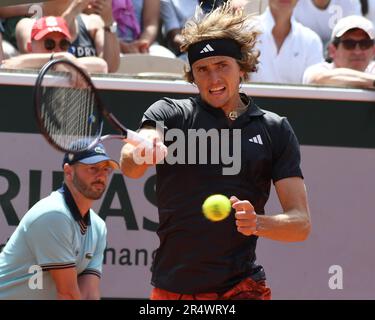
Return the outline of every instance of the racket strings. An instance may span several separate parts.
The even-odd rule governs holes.
[[[87,81],[82,76],[76,72],[69,73],[67,72],[58,73],[54,72],[53,75],[57,75],[62,78],[61,84],[50,86],[43,84],[43,93],[44,103],[41,108],[41,118],[44,123],[44,127],[52,140],[58,145],[66,149],[80,150],[96,139],[100,131],[100,124],[98,108],[96,104],[96,98],[91,86],[87,85]]]

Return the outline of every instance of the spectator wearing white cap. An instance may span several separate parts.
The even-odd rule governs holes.
[[[331,39],[328,49],[330,58],[332,59],[332,63],[324,62],[310,67],[304,72],[303,83],[308,84],[315,84],[364,88],[375,88],[375,62],[373,61],[375,54],[374,40],[375,36],[374,26],[372,22],[361,16],[349,16],[339,20],[332,32]]]
[[[293,0],[288,2],[283,0],[269,0],[269,5],[263,14],[259,17],[261,34],[258,39],[257,49],[260,51],[258,70],[250,74],[250,81],[256,82],[302,84],[303,71],[308,67],[319,62],[323,61],[323,48],[322,43],[318,35],[313,31],[295,20],[293,15],[293,11],[298,0]]]

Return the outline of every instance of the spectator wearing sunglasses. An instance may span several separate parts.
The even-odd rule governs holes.
[[[107,62],[109,72],[116,72],[119,66],[120,60],[120,48],[116,33],[117,25],[114,20],[112,14],[112,0],[50,0],[40,4],[42,10],[43,16],[62,16],[66,21],[72,36],[72,47],[68,50],[78,58],[84,57],[95,56],[102,58]],[[30,38],[29,32],[34,22],[34,18],[24,18],[17,23],[16,30],[16,35],[18,48],[21,53],[27,52],[27,43]]]
[[[303,79],[303,83],[308,84],[328,85],[337,86],[365,88],[375,88],[375,61],[373,60],[375,56],[375,48],[374,44],[375,32],[373,23],[369,20],[361,16],[349,16],[339,20],[332,32],[331,39],[328,49],[329,56],[332,60],[332,63],[325,62],[314,65],[305,70]]]
[[[27,45],[29,52],[38,53],[65,52],[69,50],[70,44],[71,36],[67,25],[64,19],[60,17],[48,16],[50,17],[43,17],[35,22],[32,29],[31,34],[31,41]]]
[[[29,53],[11,58],[3,61],[2,68],[13,69],[38,69],[41,67],[52,58],[64,58],[71,61],[88,72],[93,73],[107,73],[108,71],[107,63],[102,59],[98,57],[87,57],[77,58],[67,51],[71,45],[71,35],[66,21],[62,17],[48,16],[36,20],[31,31],[31,41],[27,43],[27,49]]]

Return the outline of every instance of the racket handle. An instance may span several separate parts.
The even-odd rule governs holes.
[[[107,118],[114,126],[116,128],[121,131],[125,138],[123,136],[122,139],[124,140],[128,143],[132,144],[134,146],[141,144],[148,148],[153,148],[153,142],[143,137],[136,132],[129,129],[125,128],[115,116],[104,109],[102,111]]]
[[[140,135],[138,133],[131,130],[127,129],[127,136],[124,140],[128,143],[132,144],[134,146],[138,146],[136,145],[142,144],[146,147],[149,148],[153,148],[153,144],[152,141],[148,140]]]

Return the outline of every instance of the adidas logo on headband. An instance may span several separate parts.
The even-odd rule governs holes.
[[[213,52],[215,50],[209,45],[211,44],[207,44],[200,52],[201,53]]]
[[[188,58],[190,66],[191,67],[195,61],[208,57],[215,56],[228,56],[240,60],[242,57],[241,48],[239,43],[233,39],[229,38],[220,38],[216,39],[208,39],[197,42],[189,46],[188,51]]]

